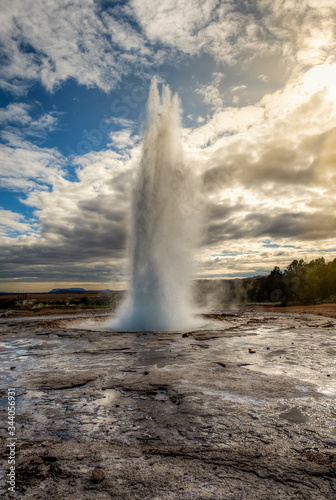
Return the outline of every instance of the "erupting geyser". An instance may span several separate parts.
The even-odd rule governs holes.
[[[170,331],[195,327],[199,322],[192,315],[189,296],[193,263],[193,253],[197,236],[197,226],[195,214],[198,207],[196,201],[196,178],[186,161],[180,136],[181,130],[179,100],[176,94],[172,97],[168,86],[164,86],[161,99],[158,91],[156,79],[152,79],[148,103],[148,121],[143,143],[142,155],[133,196],[133,206],[130,241],[131,276],[131,289],[115,320],[106,325],[108,329],[127,331]]]

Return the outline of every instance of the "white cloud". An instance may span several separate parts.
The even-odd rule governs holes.
[[[259,74],[258,77],[258,79],[262,81],[262,82],[266,82],[270,79],[269,78],[267,75],[263,74]]]
[[[33,110],[33,106],[26,103],[13,103],[4,108],[0,108],[0,124],[2,125],[3,129],[0,134],[3,140],[13,143],[15,134],[19,139],[29,136],[37,138],[46,138],[48,132],[50,132],[56,129],[58,124],[58,119],[59,113],[55,112],[49,113],[45,113],[35,119],[30,115]]]
[[[8,133],[4,137],[9,141],[9,145],[0,144],[0,169],[1,185],[9,189],[17,191],[29,191],[34,188],[47,189],[47,186],[53,185],[56,180],[64,174],[63,168],[66,164],[65,158],[54,148],[41,148],[21,138],[14,134]]]
[[[213,85],[217,87],[222,81],[227,76],[221,72],[213,72],[212,75],[212,81]]]
[[[230,88],[231,92],[235,93],[241,91],[243,91],[247,89],[247,86],[245,85],[237,85],[239,86],[234,86]]]
[[[187,1],[165,0],[161,2],[153,9],[150,0],[132,0],[131,4],[136,17],[142,26],[148,38],[153,41],[159,41],[166,45],[176,48],[188,54],[195,54],[201,51],[208,52],[217,60],[231,62],[235,61],[236,51],[232,39],[237,38],[239,34],[244,31],[247,26],[255,22],[252,18],[248,19],[236,10],[234,4],[230,2],[223,2],[219,7],[217,1],[211,0],[204,2],[200,0]]]
[[[265,110],[260,106],[247,106],[242,108],[227,108],[224,110],[214,114],[212,118],[207,123],[200,127],[193,130],[187,131],[186,141],[189,147],[196,148],[202,148],[217,143],[220,137],[241,133],[246,131],[253,125],[257,125],[263,123]]]
[[[204,85],[202,86],[195,91],[202,95],[203,95],[203,102],[210,105],[215,109],[222,108],[223,104],[223,102],[220,91],[219,90],[216,86],[212,85]]]
[[[211,76],[212,80],[210,84],[200,85],[197,89],[196,87],[196,92],[203,96],[203,102],[210,105],[213,109],[217,110],[223,108],[223,93],[219,87],[223,79],[225,79],[225,75],[220,72],[213,72]]]
[[[243,12],[239,2],[222,2],[219,6],[217,1],[185,0],[162,0],[154,10],[151,6],[151,0],[132,0],[131,4],[135,15],[149,39],[177,49],[188,54],[208,53],[217,61],[233,64],[251,64],[254,58],[276,55],[292,68],[296,63],[296,55],[303,49],[308,50],[304,62],[314,65],[321,62],[316,60],[316,49],[320,50],[319,57],[327,51],[335,50],[336,44],[334,29],[336,14],[335,6],[330,1],[322,2],[305,0],[301,2],[276,0],[259,0],[249,3],[249,13]],[[318,38],[321,42],[317,48],[315,42]]]
[[[149,51],[143,38],[125,21],[117,21],[110,9],[100,16],[97,3],[93,0],[76,0],[70,3],[58,2],[54,0],[27,0],[23,9],[21,0],[4,0],[1,7],[0,20],[0,39],[4,48],[4,54],[7,64],[3,65],[1,75],[4,89],[20,92],[25,92],[28,81],[39,80],[50,91],[69,78],[75,78],[79,84],[98,87],[106,91],[110,90],[135,64],[147,67]]]
[[[299,62],[302,72],[307,65],[315,65],[325,61],[327,56],[336,50],[334,27],[336,9],[332,3],[303,0],[300,4],[288,0],[284,3],[279,0],[256,0],[248,4],[248,12],[243,12],[240,2],[227,1],[219,3],[215,0],[162,0],[153,7],[151,0],[131,0],[126,4],[116,3],[102,9],[96,0],[76,0],[70,3],[58,2],[54,0],[27,0],[23,10],[21,0],[3,0],[0,16],[0,38],[3,48],[4,64],[1,73],[3,89],[24,92],[31,81],[39,81],[51,92],[68,78],[74,78],[80,84],[90,87],[95,86],[108,91],[132,70],[144,75],[151,66],[170,60],[173,52],[179,51],[184,54],[197,55],[207,52],[215,61],[244,66],[252,63],[254,59],[274,55],[291,69]],[[214,71],[212,84],[216,87],[223,77],[222,72]],[[142,32],[134,28],[134,18],[140,25]],[[265,82],[265,75],[260,73],[261,80]],[[160,47],[153,47],[159,41]]]
[[[13,103],[4,108],[0,108],[0,122],[3,126],[3,124],[12,124],[24,126],[31,124],[32,119],[29,113],[30,109],[29,105],[25,103]]]
[[[128,150],[134,146],[139,140],[139,136],[133,135],[133,130],[128,128],[127,128],[111,133],[110,134],[111,143],[107,145],[119,150],[124,151]]]
[[[122,49],[127,52],[135,51],[137,53],[147,56],[151,54],[150,49],[146,46],[144,38],[129,24],[119,19],[118,21],[111,16],[104,12],[103,17],[104,21],[107,27],[107,31],[110,35],[113,43],[118,45]]]
[[[0,237],[6,236],[10,236],[13,231],[23,233],[31,230],[31,225],[24,221],[23,215],[13,212],[9,210],[5,210],[0,207]]]

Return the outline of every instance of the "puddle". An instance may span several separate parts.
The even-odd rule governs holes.
[[[0,400],[0,407],[5,408],[7,409],[8,405],[8,400],[7,393],[6,395],[1,397]],[[15,399],[15,403],[16,409],[22,401],[24,397],[23,395],[16,395]]]
[[[95,401],[98,405],[101,405],[107,407],[111,407],[120,396],[120,392],[114,389],[107,389],[102,393],[104,394],[103,398],[100,398]]]
[[[30,398],[34,400],[38,399],[42,399],[45,395],[45,392],[43,391],[33,390],[29,390],[28,389],[27,394]]]
[[[236,403],[246,403],[246,402],[257,405],[265,404],[265,400],[260,398],[255,398],[251,396],[242,395],[238,395],[233,393],[220,391],[208,391],[204,390],[204,394],[206,394],[219,397],[225,400]]]
[[[333,355],[330,351],[330,342],[336,342],[332,339],[326,339],[324,330],[317,327],[314,331],[301,329],[286,328],[282,326],[278,328],[270,328],[257,326],[255,330],[256,335],[247,342],[241,338],[226,338],[226,347],[232,354],[232,361],[248,360],[249,364],[244,367],[248,370],[255,371],[271,376],[278,375],[294,378],[302,382],[316,385],[318,392],[328,395],[336,395],[336,387],[331,382],[335,372],[335,360]],[[328,340],[328,344],[322,342]]]
[[[3,407],[4,408],[8,406],[8,401],[7,396],[3,396],[5,397],[1,397],[0,400],[0,407]]]
[[[320,386],[318,389],[318,391],[326,395],[334,395],[336,394],[336,390],[335,385],[331,386],[332,385],[323,385],[325,386]]]
[[[301,410],[297,408],[293,408],[283,413],[279,414],[279,418],[284,419],[291,423],[305,423],[309,421],[309,418],[300,411]]]

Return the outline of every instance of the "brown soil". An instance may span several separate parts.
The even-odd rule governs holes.
[[[314,314],[323,316],[327,317],[336,318],[336,303],[332,303],[328,304],[308,305],[282,307],[265,305],[249,306],[246,308],[249,310],[262,311],[266,311],[280,313],[299,313]]]
[[[25,316],[30,317],[35,317],[48,315],[66,315],[70,314],[87,315],[95,313],[110,314],[114,313],[114,308],[98,307],[88,308],[90,307],[75,307],[73,306],[53,307],[48,306],[37,309],[29,309],[22,308],[9,311],[2,311],[2,317],[21,317]],[[290,314],[313,314],[332,318],[336,318],[336,303],[329,303],[331,304],[307,305],[282,307],[270,305],[255,305],[246,307],[246,311],[266,312]],[[239,314],[234,312],[225,312],[221,313],[207,314],[203,316],[215,319],[230,317]]]
[[[43,307],[36,309],[28,309],[22,308],[18,309],[14,309],[6,313],[6,311],[3,311],[2,317],[12,318],[19,317],[36,317],[37,320],[39,316],[60,315],[68,315],[72,314],[81,315],[85,315],[99,312],[108,313],[113,311],[108,308],[99,308],[101,307],[94,308],[66,307],[68,306],[60,307],[52,307]]]

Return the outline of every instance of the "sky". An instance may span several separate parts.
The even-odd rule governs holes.
[[[179,94],[182,108],[183,140],[188,160],[203,181],[202,190],[206,206],[206,221],[201,245],[197,252],[195,278],[232,278],[268,274],[276,264],[284,269],[294,258],[309,260],[323,255],[328,262],[336,257],[336,9],[334,0],[163,0],[156,2],[149,0],[1,0],[0,21],[0,291],[47,291],[52,288],[77,285],[90,289],[123,288],[127,279],[127,244],[132,186],[139,162],[149,86],[153,76]]]

